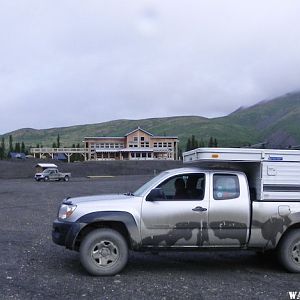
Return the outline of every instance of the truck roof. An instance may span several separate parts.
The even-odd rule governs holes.
[[[211,167],[211,168],[193,167],[182,167],[184,168],[179,168],[167,170],[164,172],[172,175],[172,174],[176,175],[179,173],[190,173],[207,172],[211,171],[216,172],[226,172],[226,173],[230,172],[239,173],[244,173],[239,170],[230,169],[226,168],[223,169],[218,167],[218,168]]]
[[[49,163],[39,163],[35,166],[37,167],[46,168],[57,168],[59,167],[55,164]]]

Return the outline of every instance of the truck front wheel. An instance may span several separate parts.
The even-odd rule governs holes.
[[[67,174],[64,178],[64,181],[68,182],[69,180],[69,176]]]
[[[128,246],[126,241],[122,235],[118,232],[114,230],[110,229],[103,228],[94,230],[87,235],[83,240],[80,246],[80,259],[81,263],[86,270],[92,275],[99,276],[105,276],[114,275],[120,272],[124,268],[127,263],[128,257]]]
[[[285,236],[284,236],[282,241],[280,242],[278,252],[280,261],[287,270],[294,273],[299,273],[300,271],[300,229],[294,229],[289,233]]]

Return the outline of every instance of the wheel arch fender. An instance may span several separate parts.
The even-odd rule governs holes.
[[[295,229],[300,229],[300,222],[296,223],[295,223],[287,228],[283,233],[280,238],[278,242],[277,243],[276,247],[278,247],[282,241],[285,237],[286,236],[292,231]]]
[[[78,244],[85,235],[92,230],[98,228],[105,227],[114,229],[124,235],[128,243],[128,246],[132,249],[138,249],[141,243],[141,239],[139,229],[137,224],[132,214],[127,212],[119,211],[100,211],[98,212],[94,212],[84,215],[75,222],[83,225],[74,240],[73,248],[78,248]]]

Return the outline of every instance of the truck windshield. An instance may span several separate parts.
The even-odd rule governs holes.
[[[143,185],[136,191],[133,193],[134,195],[139,197],[144,195],[144,194],[151,186],[155,187],[155,183],[157,182],[158,184],[162,178],[166,176],[167,172],[163,172],[161,173],[147,182]]]
[[[56,170],[49,169],[45,169],[42,173],[51,173],[49,172],[54,171],[55,173]]]

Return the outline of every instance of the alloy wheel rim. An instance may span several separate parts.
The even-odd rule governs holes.
[[[300,265],[300,241],[296,242],[292,247],[291,252],[292,258],[294,262]]]
[[[117,246],[111,241],[106,240],[98,243],[94,245],[91,252],[91,256],[94,263],[99,267],[105,268],[106,267],[110,267],[116,263],[118,261],[119,257],[119,251]]]

